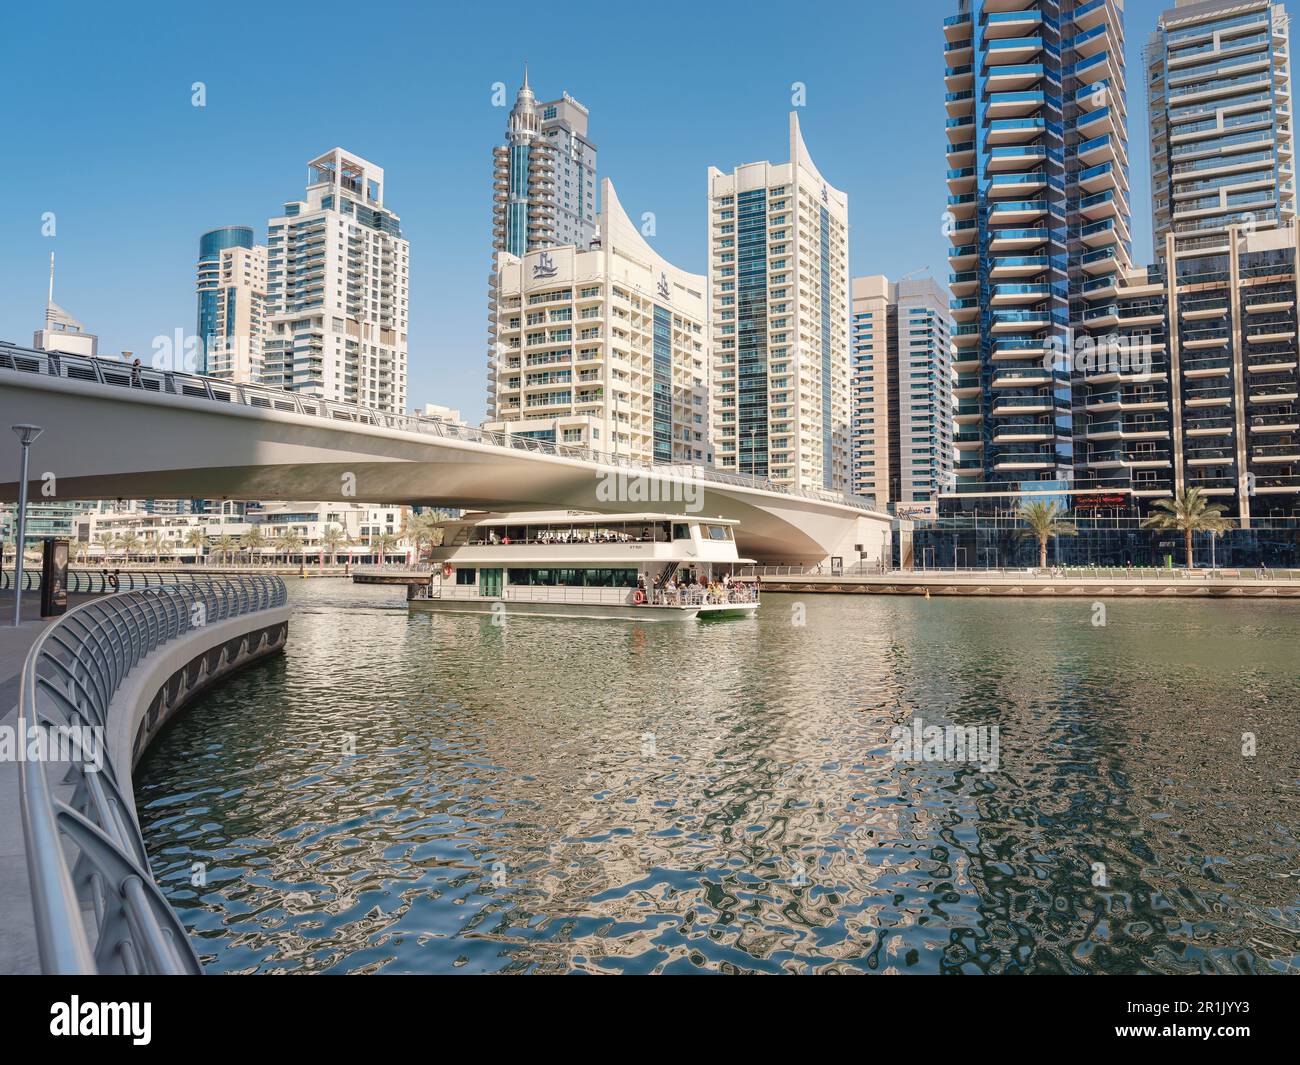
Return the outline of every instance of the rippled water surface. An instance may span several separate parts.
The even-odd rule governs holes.
[[[1297,971],[1300,967],[1300,680],[1297,669],[1300,604],[1111,601],[1099,627],[1091,603],[769,595],[756,620],[670,625],[519,619],[500,629],[487,618],[407,614],[401,590],[313,580],[292,583],[295,612],[286,656],[242,673],[192,707],[156,744],[137,773],[137,799],[154,869],[214,972],[814,972]],[[927,723],[999,726],[999,766],[892,759],[891,728],[919,716]],[[1253,733],[1258,753],[1243,757],[1243,733]]]

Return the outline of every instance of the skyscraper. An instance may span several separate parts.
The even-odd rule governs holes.
[[[602,183],[599,243],[538,249],[519,257],[500,251],[493,289],[495,353],[489,365],[489,428],[523,437],[594,449],[640,461],[703,464],[709,462],[705,278],[679,269],[656,254],[624,211],[608,179]]]
[[[384,170],[354,154],[337,147],[310,162],[305,200],[285,203],[283,214],[268,221],[266,302],[267,322],[263,347],[264,383],[311,396],[356,403],[390,413],[405,413],[407,391],[409,243],[402,238],[399,217],[384,205]]]
[[[1075,375],[1064,359],[1053,366],[1049,353],[1073,350],[1072,327],[1099,313],[1091,304],[1131,263],[1123,13],[1121,0],[960,0],[958,14],[944,21],[948,157],[948,217],[954,333],[960,482],[1069,481],[1075,474]]]
[[[718,467],[766,478],[790,487],[849,491],[848,196],[828,184],[814,165],[801,136],[797,113],[791,112],[789,126],[790,156],[788,163],[757,162],[740,165],[729,173],[709,168],[709,279],[712,368],[713,443]]]
[[[852,278],[851,296],[852,390],[852,493],[875,498],[879,504],[931,501],[949,487],[953,469],[951,345],[947,292],[931,278],[891,282],[883,274]]]
[[[587,246],[595,233],[598,205],[596,199],[597,149],[587,137],[588,110],[565,92],[559,100],[538,104],[530,87],[525,66],[524,80],[508,119],[505,144],[494,147],[493,249],[521,257],[533,249],[564,245]]]
[[[197,275],[199,357],[200,365],[195,371],[239,383],[261,383],[263,376],[262,350],[266,288],[266,247],[255,245],[251,227],[231,226],[213,230],[201,235]]]
[[[1289,19],[1283,5],[1265,0],[1182,0],[1161,15],[1147,48],[1151,129],[1153,230],[1157,257],[1166,257],[1166,236],[1173,234],[1176,253],[1226,247],[1228,225],[1254,231],[1290,225],[1296,216],[1288,43]]]

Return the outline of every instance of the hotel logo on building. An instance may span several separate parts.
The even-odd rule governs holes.
[[[669,283],[665,272],[661,271],[658,283],[658,293],[661,298],[670,299],[671,295]]]
[[[543,279],[557,276],[558,269],[555,265],[549,252],[542,252],[533,267],[533,275],[534,279]]]

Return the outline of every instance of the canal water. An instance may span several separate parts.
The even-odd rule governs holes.
[[[1057,601],[769,595],[755,620],[668,625],[409,615],[400,590],[315,579],[290,584],[296,611],[285,656],[239,675],[191,707],[155,744],[136,774],[139,812],[154,869],[212,972],[1294,972],[1300,969],[1300,698],[1300,604],[1224,602]],[[927,741],[929,726],[982,727],[963,744]]]

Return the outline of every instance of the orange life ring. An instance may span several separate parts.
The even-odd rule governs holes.
[[[450,564],[445,564],[442,568],[442,574],[444,579],[448,579],[452,576],[453,568]]]
[[[645,593],[639,589],[634,593],[634,603],[637,605],[644,605],[646,598]]]

